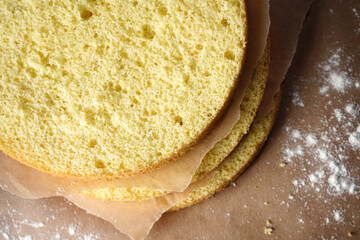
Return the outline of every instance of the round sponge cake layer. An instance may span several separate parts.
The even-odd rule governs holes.
[[[228,136],[220,141],[207,153],[193,177],[192,182],[194,182],[206,175],[218,166],[234,149],[238,144],[242,138],[248,131],[254,118],[259,105],[261,101],[267,80],[269,63],[270,51],[268,47],[264,52],[263,56],[258,63],[252,76],[251,82],[247,89],[243,100],[240,106],[240,118],[239,120],[231,131]],[[144,200],[154,197],[158,197],[169,192],[158,189],[153,189],[137,187],[131,188],[123,188],[107,187],[81,192],[84,196],[106,200],[119,200],[123,201]]]
[[[215,0],[194,1],[190,0],[158,1],[83,1],[66,0],[52,1],[18,1],[4,0],[0,7],[0,112],[1,150],[23,163],[57,175],[92,178],[104,178],[134,175],[162,166],[175,159],[201,139],[224,111],[235,88],[244,58],[246,46],[246,14],[243,0],[235,1]]]

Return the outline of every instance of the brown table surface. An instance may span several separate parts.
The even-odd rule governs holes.
[[[360,239],[360,196],[359,192],[360,178],[360,113],[360,0],[323,0],[314,2],[304,24],[295,58],[283,84],[283,99],[277,122],[265,147],[258,158],[245,173],[240,176],[233,185],[204,202],[178,212],[165,214],[155,225],[147,239],[350,239],[347,232],[355,232],[351,239]],[[118,231],[110,224],[81,210],[60,197],[36,200],[24,200],[0,190],[0,239],[130,239]],[[267,219],[271,220],[274,230],[271,235],[263,234]],[[287,162],[286,167],[280,167],[281,162]]]

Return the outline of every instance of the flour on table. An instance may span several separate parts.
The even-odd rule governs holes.
[[[27,235],[22,237],[20,235],[19,240],[32,240],[32,236],[31,235]]]
[[[315,199],[328,205],[330,209],[323,224],[329,224],[331,220],[342,223],[347,211],[338,209],[329,203],[336,198],[341,200],[353,195],[359,199],[359,177],[354,172],[355,168],[347,165],[350,157],[349,152],[358,152],[360,148],[360,125],[359,121],[360,115],[359,99],[349,99],[345,102],[338,101],[345,95],[359,87],[360,83],[358,79],[351,77],[353,70],[349,67],[344,69],[344,64],[351,62],[352,56],[342,56],[343,49],[339,48],[332,52],[328,59],[315,66],[319,73],[319,79],[314,79],[314,87],[318,88],[319,94],[312,99],[305,99],[301,94],[300,83],[305,79],[299,79],[299,84],[291,85],[294,90],[291,94],[293,109],[303,109],[308,107],[312,113],[317,115],[316,129],[311,121],[307,124],[304,119],[300,129],[297,122],[293,125],[290,119],[284,124],[287,137],[282,145],[280,162],[285,162],[289,164],[284,173],[291,176],[292,170],[297,173],[295,178],[290,180],[295,190],[288,196],[288,200],[299,200],[304,201],[304,208],[307,209],[307,197]],[[322,105],[318,104],[316,98],[321,98],[321,102],[326,102]],[[299,223],[305,222],[300,213]],[[292,204],[282,201],[280,205]],[[360,155],[355,156],[360,162]]]
[[[352,132],[349,134],[349,138],[348,140],[351,146],[356,150],[360,150],[360,125],[359,125],[356,130],[357,131]]]
[[[298,92],[294,92],[293,95],[292,101],[295,106],[305,107],[304,106],[304,104]]]
[[[338,91],[343,93],[346,89],[346,88],[350,86],[351,82],[351,79],[346,76],[345,73],[341,73],[331,72],[328,78],[328,83],[330,83],[333,88]]]
[[[293,130],[292,133],[292,137],[295,139],[300,139],[302,136],[301,132],[298,130]]]
[[[338,222],[343,220],[344,215],[342,211],[338,210],[334,210],[333,212],[334,218],[337,222],[338,220]]]
[[[34,228],[40,228],[45,226],[46,225],[42,222],[32,222],[27,219],[24,220],[19,222],[20,224],[27,225]]]
[[[9,234],[0,230],[1,235],[2,235],[5,240],[10,240],[10,238]]]
[[[347,113],[355,117],[357,117],[359,114],[359,110],[360,110],[358,105],[354,103],[350,103],[346,105],[345,110]]]
[[[306,138],[306,145],[308,146],[312,146],[318,143],[318,140],[315,134],[311,133],[307,135]]]
[[[305,187],[311,187],[318,191],[326,190],[329,195],[350,194],[354,194],[358,192],[358,188],[347,166],[343,163],[347,158],[345,148],[360,149],[360,124],[358,124],[359,110],[358,102],[346,102],[342,108],[334,108],[333,107],[333,97],[329,97],[328,106],[323,106],[327,109],[333,109],[333,116],[329,118],[325,116],[320,120],[325,130],[313,131],[310,126],[306,129],[298,129],[287,126],[286,128],[289,138],[283,146],[282,151],[283,160],[289,163],[301,159],[307,162],[308,164],[317,168],[314,172],[308,172],[304,179],[296,179],[291,182],[298,188]],[[356,81],[350,78],[346,72],[337,72],[336,69],[340,66],[342,49],[340,48],[335,50],[328,60],[318,65],[321,74],[324,78],[322,80],[323,84],[318,91],[323,94],[327,92],[331,89],[338,94],[346,94],[347,88],[353,86]],[[348,138],[343,145],[333,143],[336,141],[342,141],[340,132],[348,132]],[[313,159],[302,159],[305,153],[313,156]],[[291,96],[296,99],[300,98],[299,92]],[[298,106],[297,100],[292,102],[294,106]]]
[[[99,238],[99,236],[97,235],[92,234],[90,233],[91,234],[86,234],[83,236],[83,240],[95,240]]]
[[[344,114],[343,114],[341,109],[334,109],[334,114],[336,118],[338,121],[338,122],[342,121],[345,117]]]
[[[68,230],[69,234],[73,236],[74,234],[75,236],[76,230],[77,227],[73,225],[70,225],[68,228]]]
[[[22,240],[48,239],[53,240],[67,239],[72,240],[72,239],[81,240],[94,240],[101,239],[100,234],[93,233],[86,230],[86,226],[79,222],[75,219],[67,225],[62,225],[58,224],[64,220],[60,217],[70,214],[77,215],[78,209],[70,208],[66,202],[57,202],[57,208],[49,207],[48,202],[52,202],[52,198],[40,200],[44,203],[32,207],[32,200],[22,200],[25,201],[24,205],[16,205],[11,201],[0,201],[0,239],[9,240],[17,239]],[[10,195],[6,198],[13,197],[16,203],[16,197],[6,192],[1,192],[1,194]],[[33,214],[23,214],[30,208]],[[44,216],[49,216],[44,219],[38,218],[39,215]]]
[[[356,19],[359,24],[359,25],[358,29],[355,29],[356,32],[360,34],[360,15],[357,9],[356,8],[352,8],[352,11],[357,19]]]

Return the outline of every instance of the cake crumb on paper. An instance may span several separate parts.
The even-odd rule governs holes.
[[[272,234],[274,230],[273,227],[265,227],[264,232],[265,234],[270,235]]]
[[[264,234],[271,235],[275,229],[272,225],[271,221],[269,220],[267,220],[266,223],[264,230]]]
[[[272,226],[272,224],[270,220],[267,220],[266,223],[267,228],[268,226]]]

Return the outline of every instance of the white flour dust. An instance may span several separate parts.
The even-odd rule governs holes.
[[[360,126],[359,124],[356,130],[356,131],[350,133],[349,136],[348,140],[352,147],[357,150],[360,150]]]
[[[359,23],[358,26],[359,26],[357,30],[356,28],[355,31],[357,31],[358,34],[360,34],[360,17],[359,10],[355,8],[352,8],[352,11],[355,17],[356,17],[356,21]]]
[[[337,222],[338,220],[338,222],[343,220],[344,214],[342,211],[338,210],[334,210],[333,212],[334,218]]]
[[[33,202],[33,200],[21,200],[26,202],[21,205],[14,205],[14,202],[17,202],[17,197],[13,196],[5,192],[0,192],[0,194],[7,194],[6,198],[12,197],[14,201],[0,201],[0,239],[9,240],[17,239],[22,240],[48,239],[55,240],[67,239],[88,240],[94,240],[101,239],[100,235],[87,231],[85,225],[75,219],[71,222],[64,225],[58,224],[65,221],[61,217],[70,214],[77,215],[78,209],[71,210],[70,206],[64,201],[57,202],[56,208],[50,207],[48,206],[47,202],[50,202],[50,206],[54,206],[50,199],[43,200],[43,203],[35,206],[37,207],[30,207],[33,214],[24,214],[23,211],[27,211]],[[47,216],[47,217],[38,222],[38,215]]]
[[[21,236],[20,235],[19,240],[32,240],[32,236],[31,235],[27,235],[25,236]]]
[[[347,196],[354,196],[359,200],[359,177],[355,174],[353,166],[347,165],[350,157],[349,152],[360,152],[360,106],[359,99],[349,98],[345,103],[338,100],[348,96],[349,92],[360,87],[360,81],[351,77],[352,69],[343,67],[344,61],[351,61],[352,56],[343,56],[343,50],[339,48],[332,52],[330,57],[316,66],[319,73],[320,79],[314,79],[315,84],[319,94],[310,101],[302,96],[300,87],[295,84],[294,90],[291,94],[293,108],[302,109],[310,108],[311,114],[317,114],[316,128],[313,123],[303,121],[300,129],[297,124],[289,121],[285,124],[285,130],[288,136],[281,148],[281,162],[287,163],[288,169],[293,166],[297,173],[301,172],[297,177],[291,180],[294,187],[293,196],[289,195],[290,201],[301,197],[305,203],[305,209],[308,203],[305,199],[309,197],[314,197],[320,201],[327,203],[336,198],[343,199]],[[323,222],[328,225],[331,221],[343,222],[346,214],[345,210],[336,209],[334,205]],[[317,98],[321,99],[326,104],[317,104]],[[354,156],[360,162],[360,154]],[[304,221],[303,218],[299,218],[299,223]]]
[[[328,77],[328,82],[331,86],[332,87],[336,90],[340,92],[344,93],[347,87],[351,84],[351,80],[343,73],[339,73],[341,74],[335,72],[331,72],[329,78]]]

